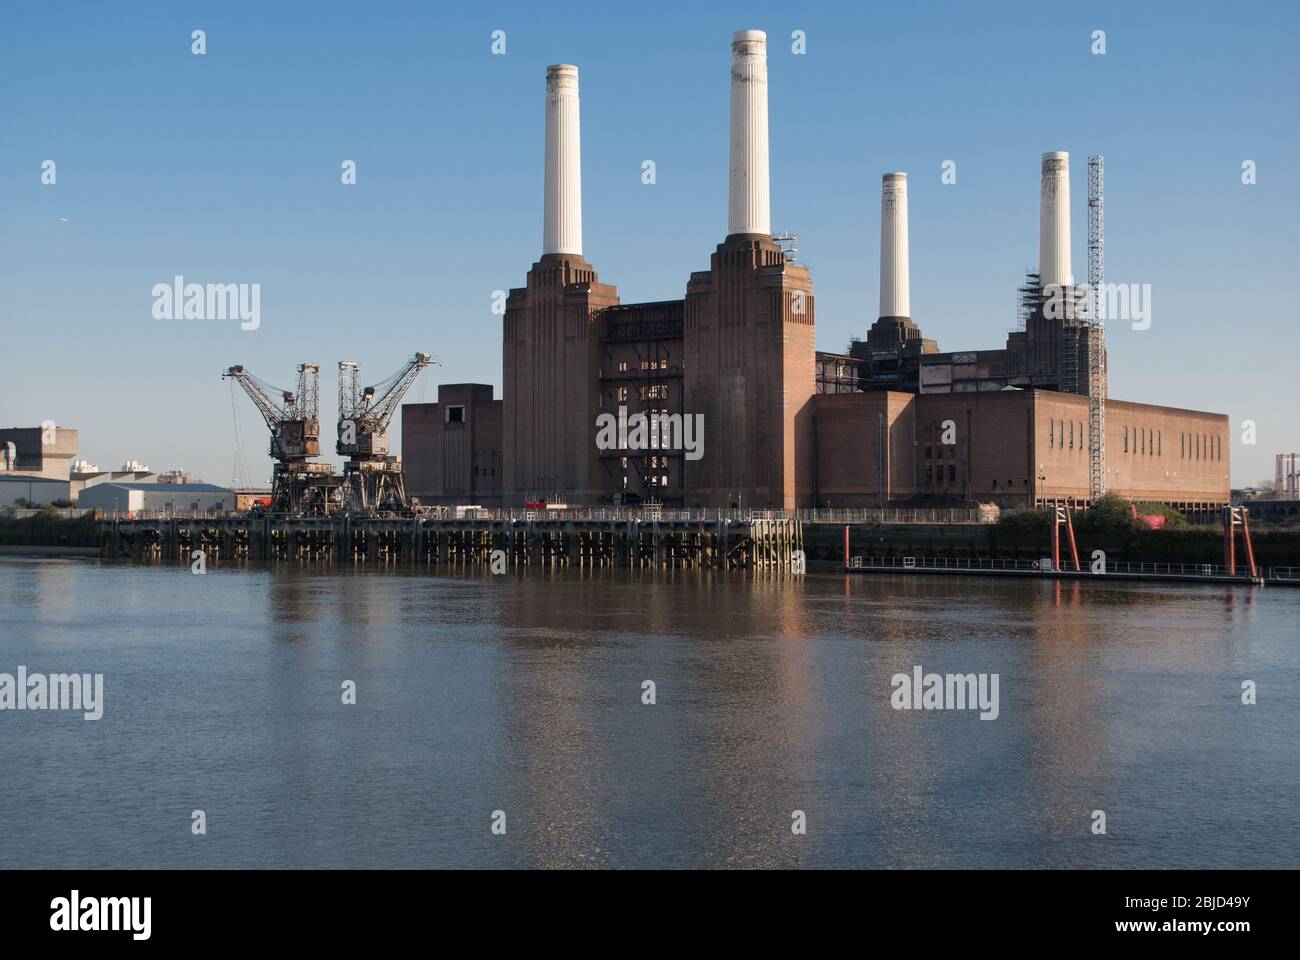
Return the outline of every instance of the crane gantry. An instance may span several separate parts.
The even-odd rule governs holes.
[[[303,363],[298,366],[297,392],[280,389],[252,375],[241,365],[230,366],[221,377],[238,383],[259,410],[270,432],[269,454],[274,460],[271,501],[267,510],[272,513],[311,516],[328,515],[339,503],[338,482],[330,465],[312,462],[311,458],[319,456],[319,365]]]
[[[360,364],[354,361],[339,361],[338,426],[337,454],[347,458],[344,465],[344,488],[346,492],[346,508],[357,515],[390,512],[404,513],[410,509],[405,492],[401,458],[389,453],[387,428],[403,397],[424,369],[439,361],[428,353],[416,352],[396,373],[377,384],[363,388],[360,384]]]
[[[341,477],[330,464],[312,461],[320,455],[319,390],[319,364],[299,364],[297,391],[282,390],[252,375],[241,365],[230,366],[221,376],[237,382],[258,408],[270,432],[270,456],[275,460],[269,513],[294,516],[326,516],[337,511],[372,516],[381,513],[409,514],[412,506],[407,501],[400,457],[388,454],[388,426],[406,392],[426,367],[439,361],[428,353],[416,353],[397,373],[373,386],[360,386],[360,365],[352,360],[339,362],[339,408],[337,453],[347,458]]]

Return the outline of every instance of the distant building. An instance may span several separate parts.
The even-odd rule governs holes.
[[[70,478],[70,499],[80,505],[80,495],[86,488],[107,482],[132,483],[144,483],[153,482],[153,475],[145,471],[105,471],[83,461],[77,461],[74,465]]]
[[[0,475],[19,475],[67,481],[70,476],[71,463],[77,452],[78,430],[50,425],[46,426],[0,429]]]
[[[236,511],[237,499],[235,491],[212,484],[142,483],[107,481],[82,490],[78,503],[81,508],[94,508],[109,513],[125,514],[156,513],[177,516],[188,516]]]
[[[51,424],[27,428],[0,429],[0,506],[15,506],[19,501],[40,505],[58,501],[69,502],[74,499],[70,477],[71,463],[77,452],[77,430]]]
[[[1297,469],[1300,460],[1300,456],[1295,453],[1288,454],[1277,454],[1275,460],[1275,497],[1280,500],[1295,500],[1300,499],[1300,474]]]
[[[193,478],[190,472],[179,469],[167,471],[157,474],[157,482],[162,483],[189,484],[193,483]]]

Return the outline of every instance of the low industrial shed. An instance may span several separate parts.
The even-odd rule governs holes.
[[[201,483],[187,484],[155,483],[101,483],[83,490],[77,504],[83,508],[97,508],[108,513],[159,513],[182,516],[215,512],[233,512],[236,507],[236,495],[232,490],[212,484]]]

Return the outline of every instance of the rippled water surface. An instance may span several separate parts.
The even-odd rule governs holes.
[[[488,575],[478,569],[444,573],[286,565],[208,571],[73,559],[0,557],[0,672],[102,672],[106,689],[103,720],[56,712],[0,711],[0,867],[461,866],[1300,867],[1300,590],[929,577],[766,576],[614,571]],[[969,711],[894,711],[889,678],[919,665],[927,672],[999,674],[1000,716],[988,722]],[[1241,705],[1242,681],[1258,683],[1258,705]],[[191,811],[206,811],[208,835],[191,834]],[[1092,836],[1090,813],[1105,810],[1108,834]],[[807,835],[791,834],[793,810],[806,812]],[[343,681],[356,681],[357,705],[341,704]],[[655,681],[657,704],[642,705],[643,681]],[[490,832],[495,810],[506,812],[506,835]]]

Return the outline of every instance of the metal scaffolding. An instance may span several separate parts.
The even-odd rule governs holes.
[[[1088,159],[1088,277],[1091,290],[1091,327],[1089,334],[1089,498],[1094,504],[1105,492],[1105,435],[1106,353],[1104,331],[1106,297],[1104,288],[1104,159],[1100,154]]]

